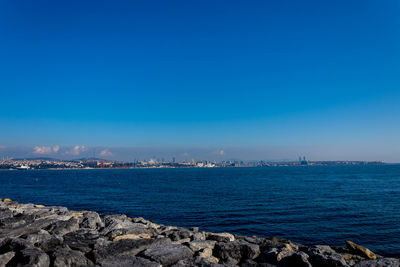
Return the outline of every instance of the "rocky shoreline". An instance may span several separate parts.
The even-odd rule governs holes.
[[[278,238],[268,238],[241,236],[228,233],[213,233],[201,231],[196,227],[188,229],[180,227],[162,225],[140,218],[130,218],[125,215],[101,215],[92,211],[71,211],[64,207],[24,204],[8,199],[0,199],[0,267],[5,266],[132,266],[201,266],[205,267],[240,266],[246,267],[261,266],[269,267],[276,266],[354,266],[358,267],[371,266],[399,266],[399,259],[383,257],[350,241],[346,242],[347,247],[332,247],[324,245],[304,245]]]

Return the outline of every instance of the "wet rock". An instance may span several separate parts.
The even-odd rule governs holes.
[[[82,252],[86,253],[92,250],[93,246],[96,242],[96,240],[100,237],[98,232],[94,230],[80,229],[80,230],[73,232],[67,234],[63,236],[64,240],[64,244],[68,245],[69,247],[73,249],[82,251]]]
[[[88,259],[85,256],[82,252],[65,248],[61,248],[53,253],[52,258],[54,267],[62,267],[69,266],[67,267],[78,266],[85,266],[93,263]]]
[[[400,266],[399,259],[391,258],[380,258],[382,259],[370,260],[365,260],[361,261],[354,265],[354,267],[398,267]]]
[[[78,225],[82,228],[95,229],[99,229],[105,226],[101,219],[98,213],[94,212],[85,212],[82,217],[82,222]]]
[[[6,266],[15,255],[15,252],[11,251],[0,255],[0,266],[2,267]]]
[[[345,267],[349,266],[346,262],[342,255],[341,255],[336,252],[330,247],[328,246],[317,245],[310,247],[307,251],[307,253],[310,257],[310,261],[313,266],[326,266],[339,267],[343,266]]]
[[[123,239],[116,242],[112,242],[107,245],[103,247],[98,248],[93,251],[92,256],[96,264],[104,259],[115,256],[121,254],[135,256],[139,253],[153,246],[170,244],[171,240],[163,238],[165,239]]]
[[[207,239],[210,240],[214,240],[218,242],[231,242],[235,240],[235,238],[232,234],[228,233],[206,233]]]
[[[366,248],[359,245],[355,243],[350,241],[346,241],[346,244],[349,250],[353,252],[355,254],[371,259],[376,259],[377,257],[373,252]]]
[[[187,247],[182,245],[172,244],[169,244],[161,246],[156,246],[145,250],[143,254],[145,257],[151,260],[158,262],[164,266],[168,266],[173,264],[183,259],[190,258],[194,256],[194,253]]]

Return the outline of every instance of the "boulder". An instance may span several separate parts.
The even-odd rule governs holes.
[[[92,262],[88,259],[85,256],[82,252],[74,250],[72,250],[68,248],[60,248],[52,254],[52,258],[54,266],[55,267],[69,267],[80,266],[84,266],[92,264]]]
[[[15,255],[15,252],[11,251],[0,255],[0,266],[2,267],[6,266]]]
[[[171,266],[175,267],[225,267],[226,265],[214,263],[215,262],[211,262],[204,258],[200,257],[197,257],[193,258],[189,258],[182,260],[179,261],[175,264]]]
[[[260,254],[260,249],[258,245],[249,243],[242,240],[237,240],[237,241],[225,243],[226,242],[219,242],[215,244],[214,252],[214,256],[223,260],[230,258],[234,259],[238,261],[249,259],[253,259],[257,258]]]
[[[74,231],[77,231],[79,228],[78,220],[76,218],[72,217],[69,220],[65,221],[61,221],[61,220],[54,223],[45,228],[49,233],[54,234],[61,236]]]
[[[150,260],[130,255],[118,255],[120,256],[106,258],[98,262],[98,266],[99,265],[103,267],[116,267],[114,266],[123,267],[162,267],[162,265],[158,263],[150,261]]]
[[[369,259],[376,259],[377,257],[373,252],[366,248],[359,245],[355,243],[350,241],[346,241],[346,244],[349,250],[355,254],[365,257]]]
[[[82,229],[75,231],[67,234],[63,236],[64,242],[64,244],[69,246],[69,247],[73,249],[82,251],[82,252],[86,253],[92,250],[96,241],[100,236],[98,232],[94,230]]]
[[[78,225],[82,228],[95,229],[99,229],[105,226],[101,219],[98,213],[94,212],[87,212],[83,214],[81,220],[83,221]]]
[[[193,241],[186,243],[183,244],[187,246],[191,249],[191,250],[195,252],[200,250],[204,248],[207,248],[214,249],[215,243],[216,245],[216,241],[210,240],[206,240],[202,241]]]
[[[26,266],[39,267],[46,267],[50,266],[50,259],[48,255],[45,252],[38,248],[27,248],[17,253],[9,263],[9,265],[13,266],[17,265],[18,266],[22,265]]]
[[[345,267],[349,266],[345,260],[342,255],[334,251],[331,247],[327,246],[319,245],[315,245],[317,246],[312,246],[308,248],[307,253],[309,256],[309,260],[313,266],[341,267]]]
[[[218,242],[231,242],[235,240],[235,238],[232,234],[228,233],[206,233],[206,236],[208,240],[214,240]]]
[[[174,244],[166,244],[168,245],[157,246],[146,249],[143,253],[144,256],[149,259],[158,262],[164,266],[169,266],[183,259],[194,257],[194,253],[187,247],[182,245]]]
[[[398,267],[400,266],[399,259],[391,258],[380,258],[382,259],[370,260],[363,260],[354,265],[354,267]]]
[[[116,236],[113,240],[114,242],[118,241],[122,239],[149,239],[152,237],[148,234],[128,234],[124,235]]]
[[[104,259],[118,255],[124,254],[125,255],[135,256],[141,252],[153,246],[170,244],[171,240],[163,238],[165,239],[122,239],[116,242],[112,242],[103,247],[99,247],[92,252],[92,257],[96,264]]]

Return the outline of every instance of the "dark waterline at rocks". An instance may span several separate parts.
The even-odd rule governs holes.
[[[229,232],[242,235],[255,235],[263,237],[276,236],[289,239],[304,244],[324,244],[342,247],[344,240],[350,240],[367,247],[380,254],[398,254],[400,250],[400,229],[398,225],[400,218],[400,165],[381,165],[375,166],[288,167],[270,168],[179,169],[120,170],[23,171],[0,171],[0,196],[16,199],[22,202],[65,206],[73,210],[91,210],[101,213],[123,213],[133,217],[141,216],[160,223],[185,227],[199,226],[203,230],[213,232]]]

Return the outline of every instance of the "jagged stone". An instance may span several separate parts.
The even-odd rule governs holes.
[[[354,265],[354,267],[398,267],[400,266],[399,259],[391,258],[380,258],[382,259],[370,260],[365,260],[361,261]]]
[[[313,266],[324,266],[341,267],[345,267],[349,266],[341,254],[339,254],[332,249],[332,248],[328,246],[317,245],[309,248],[308,247],[307,253],[310,257],[309,260]]]
[[[9,263],[10,266],[22,266],[41,267],[46,267],[50,266],[50,261],[49,257],[45,252],[38,248],[27,248],[17,253]]]
[[[53,263],[54,267],[63,267],[67,266],[69,267],[80,266],[84,266],[92,264],[92,262],[88,259],[85,256],[82,252],[65,248],[60,248],[52,254]]]
[[[151,260],[158,262],[163,265],[168,266],[173,264],[183,259],[190,258],[194,256],[194,253],[187,247],[182,245],[172,244],[167,244],[165,245],[152,247],[144,251],[143,255]]]
[[[235,238],[232,234],[228,233],[206,233],[207,239],[210,240],[214,240],[218,242],[231,242],[235,240]]]
[[[188,246],[191,250],[195,252],[201,249],[206,248],[214,249],[214,247],[216,243],[216,241],[212,240],[205,240],[203,241],[193,241],[186,243],[184,243],[184,245]]]
[[[215,262],[211,262],[204,258],[200,257],[196,257],[194,258],[190,258],[178,261],[176,264],[172,265],[174,267],[226,267],[226,265],[214,263]]]
[[[214,256],[223,260],[230,258],[232,258],[238,261],[249,259],[254,259],[260,255],[260,249],[258,245],[249,243],[242,240],[237,240],[233,242],[219,242],[215,244],[214,252]]]
[[[170,244],[171,240],[163,238],[165,239],[123,239],[116,242],[112,242],[107,245],[103,247],[99,247],[92,252],[92,256],[95,262],[96,263],[100,262],[104,259],[115,256],[121,254],[135,256],[139,253],[153,246],[159,245],[163,245]]]
[[[377,257],[374,253],[367,248],[361,246],[355,243],[350,241],[346,241],[346,244],[349,250],[353,252],[355,254],[357,254],[361,256],[365,257],[369,259],[376,259]]]
[[[85,213],[84,213],[81,220],[83,221],[78,225],[82,228],[95,229],[99,229],[105,226],[101,219],[98,213],[94,212],[87,212]]]
[[[31,247],[34,245],[28,241],[24,239],[15,237],[16,238],[9,238],[3,239],[1,243],[0,244],[0,254],[2,254],[11,251],[20,251],[29,247]]]
[[[61,236],[71,232],[77,231],[79,228],[78,220],[76,218],[72,217],[69,220],[65,221],[58,221],[52,224],[45,228],[49,233],[54,234]]]
[[[98,232],[94,230],[82,229],[81,229],[74,232],[71,232],[63,236],[64,240],[64,244],[68,245],[69,247],[73,249],[82,251],[82,252],[86,253],[92,250],[94,245],[96,241],[100,236]]]
[[[201,241],[206,240],[206,236],[205,232],[196,232],[198,233],[194,233],[191,238],[194,241]]]
[[[11,251],[0,255],[0,267],[5,267],[15,255],[15,252]]]
[[[158,263],[143,258],[130,255],[118,255],[120,256],[106,258],[98,262],[98,266],[99,265],[103,267],[116,267],[114,266],[123,267],[162,267],[162,265]]]

